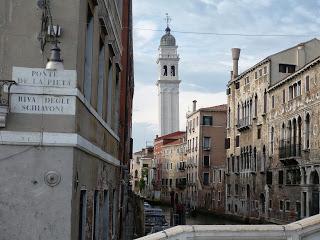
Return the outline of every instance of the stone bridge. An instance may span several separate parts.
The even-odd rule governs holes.
[[[138,240],[163,240],[167,239],[172,240],[234,240],[320,240],[320,214],[286,225],[189,225],[173,227],[163,231],[140,238]]]

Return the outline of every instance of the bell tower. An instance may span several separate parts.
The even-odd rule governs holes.
[[[158,56],[157,60],[158,68],[158,78],[157,82],[158,92],[158,102],[159,122],[160,132],[161,136],[174,132],[179,131],[179,85],[180,83],[178,71],[179,57],[177,50],[178,46],[176,45],[176,41],[174,37],[171,33],[171,29],[169,27],[170,18],[166,13],[167,28],[166,26],[165,32],[160,41],[160,45],[158,49]]]

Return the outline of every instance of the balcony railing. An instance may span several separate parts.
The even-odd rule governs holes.
[[[244,117],[246,118],[240,119],[238,120],[237,127],[239,131],[242,131],[250,128],[251,124],[250,118],[248,117]]]
[[[302,145],[300,144],[283,144],[285,143],[281,141],[280,143],[279,152],[279,157],[280,159],[287,158],[297,157],[301,157],[302,147]]]

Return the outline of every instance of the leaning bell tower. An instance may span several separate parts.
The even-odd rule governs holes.
[[[174,37],[171,33],[171,29],[169,27],[169,23],[170,19],[167,14],[167,26],[165,30],[165,34],[161,37],[160,44],[158,51],[158,56],[157,60],[158,68],[158,79],[156,84],[158,88],[158,101],[159,123],[160,132],[161,136],[174,132],[179,131],[179,86],[180,82],[178,72],[179,56],[177,53],[177,48],[176,41]]]

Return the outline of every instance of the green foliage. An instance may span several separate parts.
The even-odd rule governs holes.
[[[144,178],[141,178],[139,182],[139,188],[141,192],[145,187],[145,182]]]

